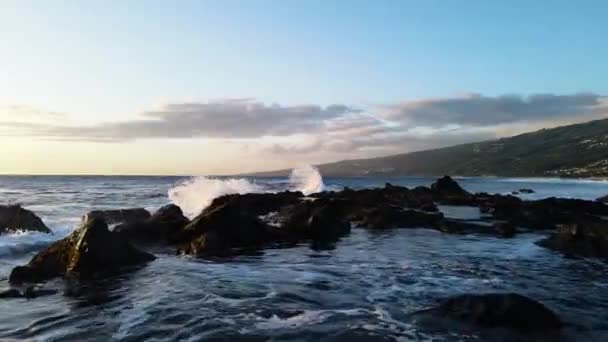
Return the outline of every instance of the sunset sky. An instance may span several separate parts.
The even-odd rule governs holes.
[[[5,1],[0,4],[0,174],[223,174],[291,167],[303,164],[391,154],[506,136],[545,127],[608,117],[608,22],[608,1],[478,1],[226,1]]]

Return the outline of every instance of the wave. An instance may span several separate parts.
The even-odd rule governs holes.
[[[246,178],[224,178],[200,176],[188,179],[178,184],[167,192],[170,200],[181,208],[185,215],[191,218],[197,215],[216,198],[228,194],[261,193],[273,193],[287,190],[296,191],[300,191],[306,195],[317,192],[323,191],[324,185],[322,177],[318,170],[314,167],[308,165],[294,169],[291,174],[287,183],[259,182]]]
[[[296,190],[300,191],[306,195],[310,195],[310,194],[323,191],[324,185],[322,177],[318,169],[314,167],[309,165],[304,166],[293,170],[290,177],[290,182],[295,191]]]

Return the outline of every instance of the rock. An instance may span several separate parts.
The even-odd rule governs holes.
[[[153,243],[168,244],[174,241],[176,236],[183,227],[184,227],[191,221],[184,216],[182,210],[177,206],[173,204],[169,204],[162,207],[146,220],[122,224],[115,227],[113,231],[120,234],[125,237],[130,241],[136,243],[142,243],[146,244]]]
[[[319,199],[315,201],[304,201],[298,204],[284,208],[279,216],[282,216],[280,230],[286,234],[288,239],[309,239],[315,241],[333,241],[350,233],[350,224],[344,217],[343,207],[340,203],[340,200],[332,200]]]
[[[442,201],[449,201],[453,204],[457,204],[453,201],[462,202],[462,204],[467,204],[470,198],[470,194],[461,187],[458,183],[448,176],[444,176],[436,181],[432,184],[430,189],[434,196],[438,199]]]
[[[522,295],[510,293],[494,293],[478,295],[467,294],[450,298],[436,308],[421,312],[421,314],[445,318],[474,325],[493,328],[498,327],[508,328],[522,332],[530,332],[554,330],[562,328],[562,323],[558,316],[542,304]]]
[[[140,208],[132,208],[130,209],[100,210],[95,210],[90,212],[83,217],[83,221],[87,221],[85,219],[94,217],[103,219],[106,223],[110,225],[119,224],[128,224],[140,222],[149,219],[151,215],[146,209]]]
[[[608,203],[608,195],[607,195],[600,197],[595,200],[597,201],[605,204]]]
[[[11,289],[8,289],[0,291],[0,299],[13,298],[19,298],[23,297],[22,293],[18,290],[13,288],[9,288]]]
[[[29,286],[22,293],[20,290],[13,288],[8,289],[0,292],[0,299],[13,298],[24,298],[31,299],[43,296],[51,295],[57,293],[57,290],[41,289],[34,286]]]
[[[532,229],[554,229],[561,224],[575,223],[582,220],[584,221],[594,217],[608,216],[608,207],[602,203],[594,201],[589,201],[577,199],[555,198],[554,197],[533,201],[525,201],[513,196],[506,196],[494,195],[491,199],[480,202],[480,209],[486,213],[490,213],[498,220],[507,221],[514,225]]]
[[[69,275],[79,278],[85,278],[102,272],[116,270],[124,266],[140,264],[155,259],[153,255],[137,250],[125,239],[118,234],[109,231],[106,223],[103,219],[94,216],[88,218],[79,228],[67,237],[54,243],[45,250],[39,253],[25,266],[14,267],[10,275],[9,282],[13,284],[34,283],[57,277]]]
[[[517,232],[517,229],[511,224],[507,222],[497,222],[493,224],[493,229],[500,237],[507,238],[511,238],[515,236]]]
[[[30,211],[21,207],[20,205],[0,205],[0,233],[4,233],[8,231],[13,231],[21,229],[31,231],[37,231],[45,233],[52,233],[51,231],[37,215]]]
[[[299,203],[303,199],[304,195],[300,192],[296,192],[284,191],[286,192],[274,193],[262,193],[234,194],[226,195],[216,198],[212,202],[203,212],[211,208],[220,207],[227,204],[234,208],[238,208],[244,214],[252,216],[259,216],[267,214],[270,212],[276,211],[285,206]]]
[[[521,188],[523,189],[519,189],[519,193],[527,194],[531,194],[536,192],[535,191],[531,189],[527,188]]]
[[[178,251],[182,253],[205,256],[220,255],[230,255],[235,253],[239,250],[260,248],[266,244],[278,239],[279,233],[273,228],[266,224],[257,216],[251,214],[246,210],[242,210],[242,204],[237,196],[231,200],[221,201],[214,201],[211,206],[207,208],[180,231],[176,238],[179,244]],[[249,210],[256,212],[254,203],[247,203],[253,205]]]
[[[557,232],[547,238],[537,242],[538,245],[570,255],[585,257],[608,258],[608,222],[601,220],[591,220],[585,223],[576,223],[559,225]]]
[[[430,228],[436,226],[443,218],[443,213],[432,213],[411,209],[403,209],[399,207],[388,205],[380,205],[361,212],[361,217],[357,224],[365,228],[376,229],[401,228]]]

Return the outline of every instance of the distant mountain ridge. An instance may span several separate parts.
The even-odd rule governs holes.
[[[596,177],[600,178],[608,177],[608,118],[583,123],[536,131],[515,136],[493,140],[369,159],[347,160],[317,165],[323,176],[347,177],[370,176],[438,176],[443,175],[480,176],[527,177]],[[289,170],[254,173],[257,176],[283,176],[289,174]]]

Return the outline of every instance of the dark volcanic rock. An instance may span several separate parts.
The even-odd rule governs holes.
[[[431,191],[442,196],[465,196],[470,194],[463,189],[460,185],[449,176],[445,176],[435,181],[431,186]]]
[[[151,216],[149,212],[142,208],[132,208],[130,209],[100,210],[95,210],[88,213],[83,219],[83,221],[86,217],[91,218],[99,218],[103,219],[106,223],[110,225],[117,224],[127,224],[139,222],[146,220]]]
[[[357,221],[357,224],[363,227],[373,229],[406,228],[428,228],[436,226],[443,218],[443,213],[431,213],[413,209],[404,209],[400,207],[388,205],[378,205],[362,212],[360,220]]]
[[[279,215],[281,218],[281,231],[285,233],[288,239],[310,239],[314,241],[332,241],[350,233],[350,224],[344,217],[344,207],[340,200],[326,199],[319,199],[312,201],[303,201],[298,204],[284,208]]]
[[[548,238],[541,240],[537,244],[544,247],[559,251],[566,254],[587,257],[591,257],[608,258],[608,222],[601,220],[596,220],[583,223],[565,224],[559,226],[557,232],[553,234]]]
[[[243,209],[238,197],[232,196],[230,200],[215,201],[199,215],[186,225],[176,237],[179,246],[178,250],[182,253],[200,255],[228,255],[233,254],[235,249],[254,249],[259,248],[268,243],[277,240],[279,235],[277,231],[265,223],[258,217]],[[256,205],[248,202],[247,205]],[[255,212],[255,209],[250,209]]]
[[[493,294],[473,295],[462,295],[450,298],[436,308],[421,312],[421,314],[444,318],[484,327],[502,327],[524,332],[545,331],[558,329],[562,327],[562,323],[558,316],[542,304],[524,296],[510,293],[503,294],[497,293]]]
[[[167,244],[172,242],[181,229],[191,222],[184,216],[182,210],[177,206],[173,204],[169,204],[162,207],[146,220],[132,223],[122,224],[115,227],[113,231],[120,234],[133,242],[142,243],[154,243]]]
[[[45,250],[39,253],[25,266],[20,266],[13,269],[10,275],[9,281],[14,284],[39,282],[59,276],[71,275],[80,278],[85,278],[104,271],[116,270],[124,266],[139,264],[156,259],[153,255],[137,250],[118,234],[109,231],[107,225],[104,220],[97,217],[86,218],[82,226],[67,237],[54,243]]]
[[[506,238],[511,238],[515,236],[517,232],[517,231],[516,227],[511,224],[507,222],[495,222],[493,226],[494,231],[498,234],[498,236]]]
[[[22,229],[32,231],[37,231],[45,233],[51,233],[51,231],[37,215],[30,211],[21,207],[20,205],[0,205],[0,233]]]

